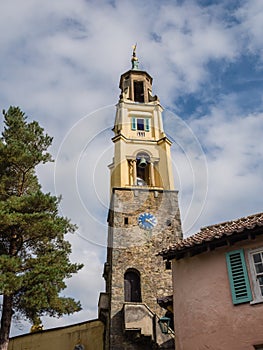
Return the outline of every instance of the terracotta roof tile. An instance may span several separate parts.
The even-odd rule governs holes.
[[[231,236],[237,233],[242,233],[245,229],[249,230],[253,229],[257,227],[263,226],[263,213],[256,214],[234,220],[213,225],[202,228],[199,232],[191,236],[179,241],[173,245],[161,251],[160,254],[164,257],[168,255],[172,255],[177,252],[186,249],[200,245],[206,242],[209,242],[217,240],[227,236]]]

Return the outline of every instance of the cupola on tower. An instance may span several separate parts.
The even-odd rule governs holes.
[[[105,349],[123,350],[138,349],[173,349],[168,345],[173,343],[172,335],[162,336],[158,327],[158,319],[165,313],[157,303],[157,298],[172,294],[172,283],[171,270],[165,268],[161,257],[157,255],[162,249],[174,243],[182,237],[178,201],[178,194],[174,187],[170,150],[171,142],[164,132],[162,116],[163,109],[157,96],[152,93],[152,78],[147,72],[140,70],[135,46],[133,52],[131,69],[121,75],[119,85],[121,92],[116,109],[116,115],[113,130],[114,156],[112,162],[109,166],[111,174],[111,200],[108,217],[108,236],[107,259],[104,269],[104,276],[106,283],[106,293],[101,293],[99,305],[100,318],[105,322]]]

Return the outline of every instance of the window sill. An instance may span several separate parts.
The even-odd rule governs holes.
[[[250,305],[253,305],[263,303],[263,299],[257,299],[256,301],[256,299],[252,301],[251,300]]]

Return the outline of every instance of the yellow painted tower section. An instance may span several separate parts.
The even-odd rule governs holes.
[[[121,75],[119,86],[121,90],[121,94],[116,109],[116,116],[113,130],[115,135],[112,139],[115,145],[113,162],[109,166],[111,173],[111,188],[148,187],[166,190],[174,190],[170,151],[171,142],[167,137],[163,128],[162,115],[163,109],[157,96],[152,96],[152,78],[147,72],[136,69],[132,69]]]

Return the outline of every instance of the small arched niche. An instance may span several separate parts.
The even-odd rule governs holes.
[[[125,272],[124,277],[124,296],[125,302],[142,302],[141,295],[141,290],[140,273],[138,270],[134,269],[129,269]]]

